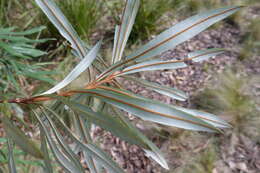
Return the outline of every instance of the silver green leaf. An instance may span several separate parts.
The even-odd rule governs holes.
[[[137,136],[132,131],[127,128],[128,126],[121,120],[118,117],[110,115],[105,114],[101,112],[94,112],[92,109],[87,106],[76,102],[65,100],[60,100],[63,102],[73,110],[79,112],[81,116],[85,119],[89,119],[90,121],[106,130],[111,132],[116,136],[120,137],[120,138],[129,142],[133,144],[136,144],[144,148],[148,147],[144,144],[145,143],[139,141]]]
[[[209,123],[216,127],[217,128],[229,128],[232,126],[230,125],[225,121],[215,115],[202,111],[191,109],[189,109],[177,106],[172,106],[175,108],[185,112],[194,116],[202,119],[208,123]]]
[[[134,134],[135,132],[135,136],[139,138],[137,139],[145,143],[148,147],[147,149],[145,148],[143,148],[148,158],[149,157],[150,157],[163,167],[163,168],[168,169],[169,169],[169,167],[162,153],[156,145],[152,142],[143,134],[135,127],[131,124],[131,122],[124,117],[121,112],[111,105],[111,107],[113,111],[118,117],[122,121],[126,124],[129,129],[129,130],[133,131]]]
[[[127,0],[126,3],[126,5],[123,14],[121,23],[118,29],[116,26],[115,39],[117,40],[114,40],[115,44],[115,49],[114,47],[115,53],[113,59],[114,60],[113,63],[117,62],[117,61],[121,60],[122,56],[123,56],[123,52],[125,48],[127,41],[132,30],[133,25],[139,8],[140,2],[140,0]]]
[[[182,60],[170,60],[166,61],[160,60],[151,60],[142,62],[135,65],[130,66],[122,70],[122,72],[120,73],[120,77],[121,75],[130,74],[143,71],[161,70],[168,69],[175,69],[188,67],[187,66],[185,62],[186,60],[190,60],[196,62],[198,62],[209,59],[209,58],[214,57],[224,52],[226,50],[218,48],[214,48],[212,49],[201,50],[189,53],[187,58],[183,58]]]
[[[220,54],[225,52],[225,50],[224,49],[216,48],[211,48],[213,49],[208,49],[196,51],[188,54],[188,59],[189,57],[192,61],[197,62],[203,61],[208,59],[212,57],[214,58],[216,56]]]
[[[234,7],[227,7],[214,10],[211,10],[191,17],[175,25],[169,29],[163,32],[145,45],[140,48],[133,53],[128,56],[127,55],[127,59],[133,59],[139,61],[144,59],[153,57],[167,50],[171,49],[193,37],[209,27],[219,21],[229,16],[239,10],[242,7],[236,6]]]
[[[37,113],[38,112],[33,111],[34,114],[41,127],[40,130],[42,130],[41,132],[45,135],[49,145],[52,151],[54,156],[59,163],[64,169],[66,171],[70,173],[70,172],[77,173],[81,173],[82,171],[70,160],[65,156],[63,152],[61,152],[57,144],[54,140],[52,136],[53,134],[53,129],[49,130],[48,129]],[[55,134],[56,140],[57,138],[56,134]]]
[[[119,27],[117,24],[115,28],[114,41],[112,55],[111,65],[112,63],[113,65],[116,61],[116,53],[118,44],[117,41],[118,43],[119,31]]]
[[[88,95],[91,95],[100,99],[103,101],[113,105],[123,110],[131,113],[135,115],[144,120],[155,122],[160,124],[172,126],[180,128],[198,131],[205,131],[212,132],[219,131],[215,127],[199,118],[180,110],[162,103],[143,98],[144,97],[130,95],[126,92],[117,89],[111,88],[106,87],[105,89],[82,90],[78,92],[83,92]]]
[[[71,162],[75,164],[78,169],[82,171],[84,170],[78,158],[79,158],[66,143],[64,139],[58,131],[54,124],[49,117],[48,115],[47,117],[47,114],[43,109],[44,117],[48,122],[48,123],[52,129],[57,140],[57,141],[61,147],[61,148]]]
[[[137,78],[128,76],[124,76],[125,79],[133,81],[137,83],[142,84],[142,86],[144,86],[155,91],[159,93],[167,96],[177,100],[184,101],[188,98],[187,94],[182,91],[175,88],[161,85],[157,83],[147,81],[140,78]]]
[[[62,126],[68,136],[84,151],[85,151],[92,157],[96,160],[100,162],[107,170],[111,171],[111,173],[123,173],[124,171],[108,156],[105,152],[98,148],[95,144],[91,144],[91,143],[86,144],[76,137],[60,118],[58,116],[55,112],[49,109],[46,110],[50,111],[55,118],[60,123],[58,124]],[[52,121],[49,117],[48,120],[50,122]]]
[[[7,140],[8,150],[8,164],[9,172],[12,173],[17,173],[17,170],[15,165],[14,154],[13,155],[14,148],[14,144],[12,140],[10,139]]]
[[[49,19],[55,26],[63,37],[68,40],[68,41],[71,45],[71,46],[77,53],[82,60],[86,55],[87,53],[87,51],[85,47],[84,44],[72,26],[59,8],[55,3],[53,0],[35,0],[38,5]]]
[[[64,79],[52,88],[48,90],[41,94],[39,95],[45,95],[52,94],[58,91],[63,88],[69,84],[74,80],[83,72],[88,68],[97,56],[97,54],[99,50],[101,45],[101,41],[99,41],[88,53],[84,58]]]
[[[172,70],[175,69],[184,68],[188,66],[183,62],[179,62],[168,60],[170,61],[158,60],[149,60],[151,61],[146,61],[141,63],[135,64],[137,65],[130,66],[124,69],[123,69],[122,73],[119,74],[122,75],[123,75],[135,73],[145,71],[153,71],[157,70],[172,69]]]
[[[169,29],[163,32],[157,36],[152,40],[126,57],[125,59],[118,62],[114,64],[100,75],[100,78],[109,74],[115,71],[115,70],[119,70],[128,65],[128,63],[135,61],[139,62],[145,59],[151,58],[177,46],[178,45],[188,40],[201,32],[217,22],[231,15],[243,7],[239,6],[235,6],[233,7],[227,7],[209,11],[196,15],[185,20],[175,25]]]

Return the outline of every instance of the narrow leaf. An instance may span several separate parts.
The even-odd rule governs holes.
[[[237,6],[233,7],[229,7],[212,10],[196,15],[185,20],[175,25],[169,29],[163,32],[157,36],[152,40],[126,57],[126,59],[118,62],[113,65],[101,74],[99,78],[100,78],[117,70],[128,64],[130,62],[136,61],[139,62],[145,60],[143,59],[151,58],[162,53],[163,52],[174,48],[178,45],[184,42],[198,34],[212,25],[221,20],[231,15],[241,9],[241,6]]]
[[[43,159],[43,155],[40,150],[35,143],[26,136],[25,135],[20,129],[13,125],[13,123],[5,116],[1,118],[1,120],[3,123],[3,124],[5,131],[10,139],[11,139],[24,151],[37,158]]]
[[[56,127],[49,117],[49,115],[48,117],[45,111],[43,111],[45,116],[44,117],[48,122],[48,123],[52,129],[57,140],[57,141],[61,147],[61,148],[68,159],[76,166],[79,171],[83,172],[84,169],[83,168],[80,162],[79,163],[79,158],[66,143],[64,140],[64,139],[58,131]]]
[[[213,49],[209,49],[197,51],[193,52],[188,54],[188,58],[184,58],[181,60],[170,60],[166,61],[160,60],[154,60],[146,61],[126,68],[119,74],[121,75],[130,74],[143,71],[159,70],[170,69],[175,69],[187,67],[187,66],[185,63],[185,61],[190,60],[196,62],[203,61],[220,54],[224,52],[224,49],[214,48]]]
[[[216,127],[217,128],[229,128],[232,126],[230,125],[225,121],[215,115],[202,111],[191,109],[189,109],[177,106],[174,106],[175,108],[180,110],[197,117],[202,119],[208,123],[209,123]]]
[[[81,171],[69,160],[68,159],[60,150],[58,147],[58,146],[54,141],[52,137],[53,132],[48,130],[46,126],[39,116],[36,112],[32,110],[41,127],[40,130],[44,130],[41,132],[44,133],[55,158],[64,169],[65,170],[68,172],[79,173],[81,173]]]
[[[9,172],[12,173],[17,173],[16,166],[15,167],[14,153],[13,154],[14,149],[14,145],[12,140],[10,139],[7,140],[8,148],[8,164]]]
[[[135,137],[132,131],[130,131],[127,127],[127,125],[118,118],[114,116],[103,114],[105,113],[100,112],[96,112],[92,111],[89,107],[76,102],[70,101],[60,100],[62,101],[73,110],[74,110],[80,113],[81,116],[86,119],[88,118],[92,122],[95,124],[112,133],[116,136],[120,137],[120,138],[129,142],[132,144],[135,144],[144,148],[147,148],[147,146],[143,143],[138,140],[138,137]]]
[[[17,36],[29,35],[40,32],[45,29],[47,28],[44,26],[39,26],[41,27],[36,27],[25,31],[19,32],[11,32],[11,30],[8,31],[10,32],[4,32],[5,34]],[[3,32],[1,32],[2,30],[0,29],[0,34],[3,34]]]
[[[120,75],[123,75],[135,73],[145,71],[153,71],[157,70],[172,69],[172,70],[175,69],[184,68],[188,66],[183,62],[177,62],[173,60],[168,61],[158,60],[151,60],[149,61],[148,61],[131,66],[124,69]]]
[[[124,171],[111,159],[108,155],[93,144],[85,144],[74,135],[71,131],[58,117],[54,111],[51,111],[56,119],[60,122],[60,124],[64,129],[65,130],[67,135],[78,145],[91,156],[96,160],[100,162],[104,167],[112,172],[117,173],[123,173]],[[51,121],[50,118],[49,121]],[[49,108],[48,110],[50,111]]]
[[[101,45],[101,41],[99,41],[88,53],[85,57],[70,73],[59,83],[52,88],[45,92],[39,95],[43,95],[52,94],[58,91],[63,88],[69,84],[74,80],[83,72],[88,68],[96,57]]]
[[[225,50],[224,49],[214,48],[212,49],[208,49],[196,51],[188,54],[188,57],[192,59],[192,61],[197,62],[203,61],[208,59],[212,57],[214,58],[216,56],[220,54],[225,52]]]
[[[165,125],[167,125],[186,129],[200,131],[207,131],[212,132],[218,130],[214,126],[196,117],[174,108],[160,102],[153,101],[148,99],[146,99],[140,96],[134,96],[130,95],[126,92],[119,90],[115,89],[106,87],[105,90],[98,89],[92,90],[83,90],[78,92],[83,93],[87,95],[91,95],[97,97],[103,101],[113,105],[121,109],[131,113],[139,117],[144,120],[147,120]]]
[[[114,41],[113,47],[112,58],[112,63],[113,65],[116,61],[116,52],[118,44],[117,41],[118,43],[119,31],[119,27],[117,24],[115,28]]]
[[[124,173],[124,171],[111,159],[109,155],[100,149],[97,145],[93,144],[87,144],[89,150],[88,153],[94,157],[96,161],[101,162],[103,165],[108,171],[108,172],[115,173]],[[85,146],[86,145],[81,145],[81,147],[86,149]]]
[[[45,166],[46,172],[47,173],[53,173],[53,168],[51,162],[50,156],[49,155],[47,143],[46,138],[43,132],[43,129],[40,130],[41,142],[41,149],[43,153]]]
[[[140,0],[127,0],[122,19],[121,24],[119,27],[118,32],[118,36],[116,37],[117,41],[116,40],[115,55],[115,59],[114,63],[120,60],[121,60],[123,53],[124,50],[128,39],[134,23],[139,7],[140,3]]]
[[[165,31],[156,37],[148,43],[140,48],[136,51],[128,56],[127,55],[127,59],[134,59],[139,61],[144,59],[153,57],[167,50],[171,49],[175,47],[179,44],[193,37],[209,27],[219,21],[229,16],[237,11],[242,7],[230,7],[222,8],[214,10],[207,11],[189,18],[175,25],[169,29]]]
[[[81,59],[82,59],[86,56],[87,52],[87,51],[82,41],[72,26],[59,8],[55,3],[53,0],[35,0],[38,5],[49,19],[55,26],[63,37],[68,40],[68,41],[71,45],[72,48],[77,52]]]
[[[163,167],[163,168],[168,169],[169,169],[169,167],[162,153],[158,148],[158,147],[151,142],[148,138],[135,127],[120,113],[118,113],[118,110],[112,106],[111,107],[113,111],[120,119],[122,121],[126,124],[130,131],[131,130],[134,134],[135,132],[135,136],[139,139],[138,140],[143,142],[149,147],[147,148],[143,148],[143,149],[146,153],[147,157],[150,157]]]
[[[125,79],[130,80],[131,80],[140,84],[142,84],[142,86],[144,86],[155,91],[159,93],[170,97],[177,100],[184,101],[189,97],[182,91],[172,87],[165,86],[152,82],[147,81],[140,78],[136,78],[128,76],[124,76]]]

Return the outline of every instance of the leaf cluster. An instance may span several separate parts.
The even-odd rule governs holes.
[[[91,173],[97,173],[105,171],[119,173],[123,171],[93,140],[90,134],[92,126],[97,125],[128,142],[140,146],[148,156],[154,160],[164,168],[169,169],[168,165],[159,149],[124,117],[121,111],[125,111],[143,120],[184,129],[197,131],[218,132],[222,129],[229,128],[229,124],[220,118],[207,112],[185,108],[174,105],[168,105],[158,101],[151,100],[123,89],[118,79],[123,78],[134,81],[160,93],[184,102],[188,98],[185,93],[176,89],[132,77],[131,74],[142,71],[185,68],[191,62],[195,63],[203,61],[223,53],[224,49],[209,49],[190,52],[187,57],[183,57],[178,60],[160,60],[157,56],[166,51],[173,48],[198,34],[212,25],[238,11],[242,7],[227,7],[208,11],[191,17],[175,25],[163,32],[147,43],[128,55],[124,55],[124,51],[135,21],[140,4],[140,0],[127,0],[120,22],[115,28],[114,44],[111,62],[105,62],[99,54],[101,47],[102,40],[91,48],[85,44],[54,1],[50,0],[36,0],[37,4],[71,46],[73,54],[81,61],[65,78],[50,89],[29,98],[9,100],[7,104],[14,103],[27,105],[32,115],[39,126],[41,137],[41,147],[43,152],[38,153],[38,146],[32,144],[12,122],[4,115],[0,119],[5,125],[5,129],[9,138],[16,142],[22,149],[35,156],[44,160],[46,171],[53,172],[53,160],[50,156],[49,149],[57,163],[62,167],[65,172],[81,173],[85,171],[80,161],[79,155],[81,155]],[[75,80],[84,71],[88,71],[89,81],[84,87],[73,90],[62,90]],[[61,119],[65,114],[69,115],[73,123],[71,128]],[[40,104],[44,101],[51,101],[48,105]],[[23,136],[18,140],[15,136]],[[92,71],[96,72],[97,76],[93,75]]]
[[[19,32],[15,31],[16,27],[10,27],[8,28],[0,28],[0,72],[1,76],[0,81],[0,92],[3,94],[8,92],[6,91],[12,90],[14,93],[25,94],[20,87],[21,83],[24,83],[25,87],[28,82],[27,79],[32,78],[30,79],[35,79],[49,83],[55,82],[47,76],[54,73],[50,71],[43,70],[44,63],[38,63],[31,65],[28,61],[32,61],[41,56],[47,53],[36,48],[36,45],[47,41],[47,39],[37,39],[39,38],[33,39],[29,37],[32,35],[39,34],[46,27],[39,27],[24,31]]]

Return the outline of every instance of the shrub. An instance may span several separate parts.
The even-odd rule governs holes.
[[[60,82],[52,88],[44,92],[30,97],[5,100],[1,101],[1,120],[8,138],[16,143],[21,149],[35,157],[44,160],[46,172],[53,172],[51,153],[59,165],[67,172],[85,172],[81,164],[78,153],[82,153],[83,158],[91,172],[100,172],[104,169],[110,172],[124,172],[90,137],[90,126],[95,124],[128,142],[140,146],[146,154],[160,164],[164,168],[168,169],[168,165],[159,149],[124,117],[119,110],[124,110],[144,120],[185,129],[198,131],[217,132],[221,129],[230,127],[227,123],[218,117],[208,113],[154,101],[133,93],[122,88],[117,78],[124,78],[132,80],[158,92],[178,100],[183,101],[187,99],[186,94],[176,89],[158,85],[158,84],[132,77],[130,74],[142,71],[183,68],[187,66],[186,61],[199,62],[224,52],[223,49],[213,49],[201,50],[190,53],[188,57],[181,60],[171,60],[165,61],[157,59],[149,60],[157,55],[180,44],[204,30],[215,23],[238,11],[241,7],[229,7],[208,11],[190,18],[176,25],[165,31],[146,44],[127,56],[122,55],[133,26],[140,2],[139,0],[128,0],[120,24],[116,26],[112,63],[104,62],[98,54],[101,46],[101,40],[93,48],[88,49],[65,17],[52,0],[36,0],[37,3],[50,20],[71,45],[73,54],[81,60],[79,64]],[[41,148],[25,135],[11,120],[10,104],[24,105],[35,120],[39,124]],[[90,77],[84,87],[73,90],[62,90],[87,69]],[[70,128],[61,119],[65,114],[69,114],[74,120],[74,125]],[[11,156],[9,162],[10,168],[13,168],[13,161]],[[89,71],[93,69],[98,73],[97,77]],[[71,142],[75,147],[71,148]],[[41,103],[47,101],[46,105]]]

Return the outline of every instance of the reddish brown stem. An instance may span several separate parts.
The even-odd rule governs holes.
[[[26,98],[18,98],[7,100],[0,100],[0,103],[4,103],[5,102],[9,103],[24,104],[30,104],[38,102],[48,101],[56,99],[54,98],[56,97],[40,96],[34,96],[36,97]],[[109,76],[108,77],[101,81],[95,81],[91,83],[84,87],[84,89],[93,89],[97,88],[101,85],[105,83],[109,83],[112,82],[116,75],[114,74],[113,74]],[[76,91],[66,91],[68,92],[57,93],[57,96],[61,96],[68,97],[80,92]]]

